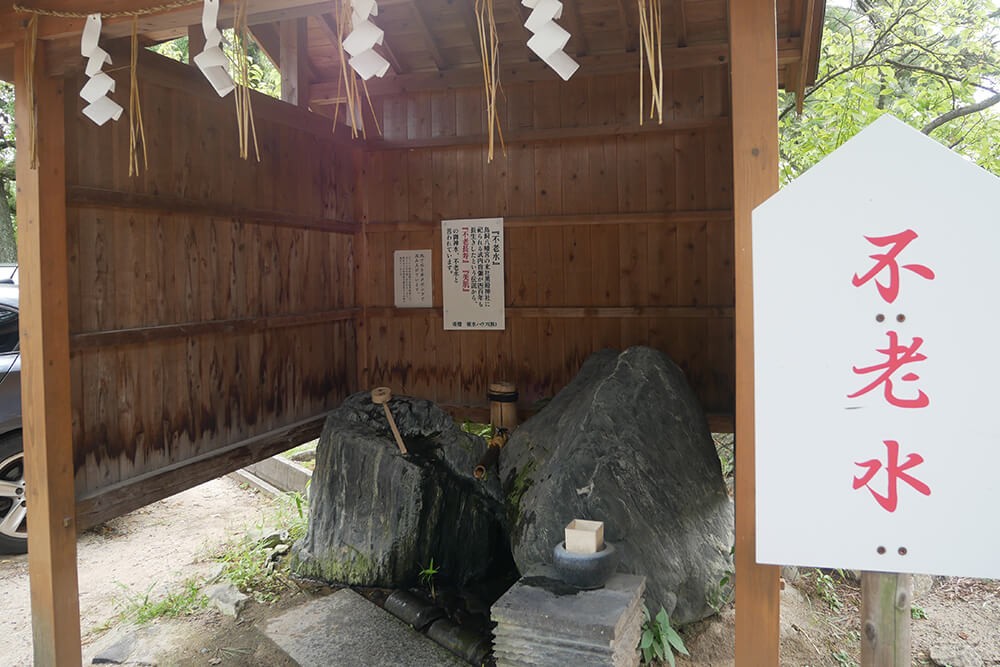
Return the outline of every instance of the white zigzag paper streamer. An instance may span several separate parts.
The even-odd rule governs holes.
[[[219,0],[205,0],[202,19],[202,25],[205,38],[205,49],[194,58],[196,64],[221,98],[234,90],[235,86],[229,70],[229,61],[221,47],[222,35],[217,26],[217,21],[219,9]]]
[[[374,76],[382,77],[387,73],[390,63],[373,49],[376,44],[382,45],[385,33],[370,20],[370,16],[377,16],[378,12],[376,0],[352,0],[352,32],[343,40],[343,48],[351,56],[349,64],[363,80],[367,80]]]
[[[102,26],[101,14],[97,13],[87,17],[81,41],[81,53],[87,60],[85,71],[89,79],[80,91],[80,95],[88,104],[83,110],[84,114],[100,127],[109,120],[118,120],[123,112],[123,108],[107,96],[115,91],[115,80],[102,71],[103,66],[112,62],[109,54],[98,45]]]
[[[565,53],[564,49],[570,37],[570,33],[554,22],[562,16],[563,3],[558,0],[522,0],[522,5],[533,9],[524,26],[534,34],[527,42],[527,46],[558,74],[564,81],[568,81],[579,67],[578,63]]]

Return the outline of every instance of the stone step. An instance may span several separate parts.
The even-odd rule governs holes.
[[[343,588],[332,594],[295,607],[268,621],[262,631],[290,657],[302,667],[358,666],[373,667],[459,667],[467,664],[409,626],[352,590]]]

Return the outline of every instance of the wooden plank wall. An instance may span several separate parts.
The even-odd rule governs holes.
[[[454,405],[483,405],[488,382],[499,377],[515,380],[525,407],[554,394],[572,378],[588,355],[601,348],[647,344],[667,352],[684,370],[708,412],[732,415],[734,399],[733,316],[734,301],[731,138],[727,65],[667,72],[665,123],[639,125],[638,75],[575,76],[570,82],[505,83],[506,101],[500,106],[507,151],[488,164],[483,143],[485,109],[481,88],[439,90],[376,98],[375,106],[385,139],[370,143],[364,158],[362,218],[367,248],[366,329],[364,382]],[[443,332],[441,310],[440,221],[447,218],[505,217],[507,330],[502,332]],[[394,249],[434,249],[434,310],[393,309],[392,262]]]
[[[328,123],[310,124],[306,113],[261,97],[254,99],[261,163],[239,159],[233,98],[219,99],[196,71],[149,54],[139,69],[148,75],[140,86],[150,163],[138,178],[128,176],[128,117],[99,128],[81,115],[82,100],[67,94],[68,228],[73,431],[78,513],[84,526],[232,470],[288,446],[289,428],[303,438],[317,432],[323,412],[338,404],[355,384],[354,185],[351,147],[333,139]],[[119,80],[117,99],[128,100],[128,81]],[[66,88],[77,91],[83,80],[70,78]]]

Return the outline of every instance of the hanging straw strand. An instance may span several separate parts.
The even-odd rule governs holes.
[[[38,166],[37,125],[37,104],[35,90],[35,82],[37,43],[38,17],[33,15],[28,22],[25,43],[24,63],[25,69],[25,93],[28,100],[28,110],[27,128],[29,143],[28,147],[30,168],[36,170]]]
[[[147,147],[144,129],[139,91],[137,72],[138,56],[138,19],[134,16],[133,21],[131,41],[130,103],[129,108],[130,143],[129,176],[138,176],[139,172],[138,146],[140,142],[142,146],[143,169],[148,170],[148,160]]]

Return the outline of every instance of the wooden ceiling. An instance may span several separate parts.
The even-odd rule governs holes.
[[[476,85],[481,74],[476,21],[474,11],[475,0],[380,0],[376,24],[385,31],[385,43],[379,50],[391,63],[390,75],[369,85],[373,93],[446,85]],[[330,100],[341,73],[334,0],[249,0],[250,21],[255,38],[277,64],[281,58],[280,22],[303,21],[308,46],[303,50],[305,79],[310,85],[309,102],[320,105]],[[580,74],[633,70],[638,56],[638,8],[635,0],[565,0],[563,17],[558,22],[572,34],[566,51],[581,63]],[[727,0],[662,0],[664,53],[667,68],[687,67],[728,62]],[[780,85],[801,92],[816,76],[825,0],[777,0]],[[530,11],[517,0],[494,0],[503,73],[517,72],[521,78],[555,77],[525,46],[530,34],[523,25]],[[139,18],[140,31],[150,43],[184,35],[190,25],[200,32],[200,5],[194,4]],[[51,50],[68,60],[73,57],[82,21],[45,17],[39,28],[40,38],[63,44]],[[22,5],[77,11],[140,9],[156,3],[143,0],[23,0]],[[0,76],[14,44],[22,38],[26,15],[12,10],[10,4],[0,12]],[[131,28],[129,19],[105,19],[105,39],[127,35]],[[223,0],[223,21],[231,15],[233,3]],[[75,68],[65,63],[54,71]]]

